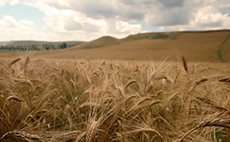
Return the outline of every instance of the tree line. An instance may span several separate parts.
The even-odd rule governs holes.
[[[59,44],[41,44],[37,45],[39,44],[25,45],[0,45],[0,50],[19,50],[24,51],[28,49],[33,50],[50,50],[63,49],[74,46],[75,45],[67,45],[67,43],[63,42],[65,43]]]

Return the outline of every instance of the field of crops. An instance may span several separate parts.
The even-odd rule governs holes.
[[[179,62],[168,62],[167,60],[158,62],[150,61],[121,61],[99,60],[83,60],[33,59],[33,57],[19,57],[21,58],[0,59],[0,142],[13,141],[26,142],[30,141],[43,142],[221,142],[226,142],[230,141],[230,115],[229,111],[230,107],[230,64],[224,63],[197,63],[187,62],[184,58]]]

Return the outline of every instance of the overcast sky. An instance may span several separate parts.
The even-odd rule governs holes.
[[[199,30],[222,29],[230,29],[230,0],[0,0],[0,41],[17,40],[47,40],[51,41],[78,40],[88,41],[104,35],[109,35],[121,38],[128,36],[130,34],[134,34],[142,32],[155,32],[185,30]]]

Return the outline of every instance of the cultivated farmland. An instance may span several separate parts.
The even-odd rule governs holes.
[[[183,56],[179,62],[173,62],[167,61],[167,56],[161,61],[94,60],[79,59],[75,60],[46,59],[36,58],[25,55],[20,57],[8,58],[0,58],[0,65],[0,141],[17,141],[24,142],[28,141],[45,142],[124,142],[170,142],[175,141],[193,142],[204,141],[208,142],[229,141],[230,116],[229,114],[230,92],[230,65],[225,63],[187,62]]]

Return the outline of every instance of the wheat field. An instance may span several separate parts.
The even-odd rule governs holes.
[[[126,142],[226,142],[230,141],[230,115],[229,111],[230,107],[230,65],[226,63],[197,63],[187,62],[182,56],[182,60],[177,62],[170,62],[166,60],[157,62],[149,61],[74,60],[42,59],[37,59],[27,56],[12,59],[0,58],[0,142],[14,141],[25,142]]]

